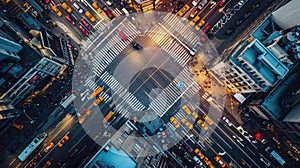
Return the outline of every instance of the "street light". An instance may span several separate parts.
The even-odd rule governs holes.
[[[31,124],[34,124],[35,122],[35,120],[34,120],[28,116],[25,109],[23,109],[23,112],[28,119],[29,119]]]

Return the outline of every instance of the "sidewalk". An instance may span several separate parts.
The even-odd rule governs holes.
[[[244,124],[238,112],[238,103],[234,102],[230,95],[227,94],[225,86],[221,87],[219,87],[217,83],[216,85],[213,79],[212,81],[210,75],[211,74],[204,66],[201,59],[200,60],[201,54],[199,56],[199,54],[194,57],[193,57],[189,63],[189,67],[191,72],[194,76],[194,80],[199,84],[204,91],[210,95],[215,101],[216,102],[220,103],[219,106],[223,109],[224,107],[223,113],[226,112],[229,114],[225,114],[226,116],[230,115],[229,119],[236,125],[240,125]],[[212,102],[208,100],[212,98],[210,98],[205,99],[209,102]],[[223,97],[224,95],[227,97]],[[222,96],[222,97],[218,97],[218,96]]]

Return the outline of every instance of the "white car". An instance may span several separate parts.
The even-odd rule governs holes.
[[[192,5],[195,6],[199,3],[200,0],[193,0]]]
[[[74,4],[73,2],[73,5],[79,12],[80,13],[82,14],[84,12],[82,8],[75,2]]]
[[[199,5],[198,8],[199,10],[203,9],[203,8],[208,2],[208,0],[202,0]]]
[[[193,48],[190,52],[190,55],[194,56],[197,52],[196,49]]]
[[[228,126],[233,126],[233,125],[229,120],[229,119],[224,116],[222,119],[227,125],[228,123]]]
[[[270,161],[266,159],[261,157],[260,160],[262,162],[266,165],[266,167],[272,166],[271,165]]]
[[[106,1],[106,4],[110,6],[112,5],[112,2],[108,1]]]
[[[203,165],[203,164],[197,156],[194,156],[193,159],[197,164],[202,165]]]
[[[231,136],[243,147],[244,147],[244,144],[242,143],[243,139],[234,135]]]

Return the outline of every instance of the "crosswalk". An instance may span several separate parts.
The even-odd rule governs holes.
[[[123,106],[123,108],[128,106],[128,105],[135,111],[139,111],[145,108],[145,106],[130,92],[125,88],[111,75],[107,72],[105,71],[100,77],[100,79],[106,83],[117,96],[118,94],[118,99],[121,100],[118,104],[119,105]],[[126,104],[126,105],[124,104],[125,102]]]
[[[193,79],[188,77],[190,75],[188,67],[185,67],[173,81],[164,89],[162,93],[158,95],[155,99],[152,100],[149,106],[149,107],[155,111],[158,116],[163,116],[183,95],[188,97],[192,97],[196,94],[197,94],[200,87]],[[184,81],[187,86],[188,86],[183,92],[177,88],[177,84],[182,81]]]
[[[167,26],[169,30],[177,32],[185,41],[183,42],[187,43],[188,46],[196,46],[198,42],[199,42],[201,37],[196,35],[191,29],[189,26],[189,25],[183,23],[178,17],[179,16],[169,13],[163,17],[164,25],[166,25],[166,28]]]
[[[97,25],[93,27],[95,30],[99,30],[102,31],[106,29],[107,28],[107,24],[106,23],[102,21],[102,22],[97,23]]]
[[[117,32],[111,36],[111,39],[99,49],[98,49],[93,53],[92,53],[95,57],[93,62],[94,66],[93,65],[94,69],[93,68],[94,73],[98,76],[102,75],[101,74],[110,63],[129,45],[131,41],[132,41],[136,38],[137,34],[137,30],[136,29],[133,25],[129,24],[125,26],[124,25],[119,27],[124,33],[128,35],[128,39],[126,41],[122,40],[120,36]]]
[[[161,48],[162,49],[168,53],[177,63],[183,67],[185,67],[190,58],[190,56],[188,52],[177,42],[168,34],[164,32],[165,31],[158,26],[155,26],[153,29],[147,32],[147,35],[152,38],[152,40],[156,42]]]
[[[117,8],[115,8],[112,12],[115,16],[115,17],[119,17],[124,14]]]
[[[135,39],[139,31],[137,29],[133,24],[121,24],[110,36],[109,40],[102,40],[103,46],[100,48],[93,51],[95,52],[88,52],[90,50],[95,49],[91,46],[85,50],[90,54],[87,55],[93,58],[93,73],[100,78],[103,82],[107,84],[112,91],[117,95],[119,100],[117,104],[116,109],[121,115],[125,117],[129,117],[130,115],[129,111],[139,111],[145,108],[143,104],[139,102],[137,98],[119,83],[112,75],[105,71],[105,70],[114,59]],[[92,78],[88,78],[85,85],[89,87],[91,90],[95,90],[98,86],[96,81],[93,81],[94,77]],[[123,31],[128,37],[127,41],[122,40],[118,32]],[[105,100],[109,100],[109,96],[104,92],[99,93]],[[103,29],[105,26],[105,24],[98,24],[95,29]],[[87,45],[93,41],[96,37],[92,36],[91,39],[86,40]],[[131,107],[131,109],[129,110],[123,107]]]

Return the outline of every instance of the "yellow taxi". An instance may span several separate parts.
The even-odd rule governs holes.
[[[18,129],[23,129],[24,127],[24,125],[19,123],[13,123],[13,125],[12,126]]]
[[[192,113],[188,106],[187,105],[183,105],[182,108],[183,111],[188,115],[190,115]]]
[[[68,6],[66,2],[64,2],[60,5],[69,13],[73,12],[72,11],[72,8],[69,6]]]
[[[86,11],[85,14],[89,19],[91,22],[95,22],[96,19],[95,18],[89,11]]]
[[[95,10],[99,13],[103,12],[102,11],[100,7],[98,6],[97,2],[93,2],[92,5]]]
[[[43,166],[42,168],[47,168],[52,164],[51,161],[48,160]]]
[[[227,167],[227,165],[225,161],[218,155],[214,157],[214,160],[223,168]]]
[[[197,124],[201,126],[204,130],[208,130],[208,128],[206,124],[200,119],[197,121]]]
[[[49,152],[54,146],[54,142],[50,142],[50,143],[44,150],[45,153]]]
[[[205,156],[204,155],[197,147],[194,151],[197,156],[199,156],[199,157],[201,160],[204,159]]]
[[[191,26],[193,26],[200,20],[200,16],[198,15],[195,17],[194,18],[190,23]]]
[[[96,106],[104,100],[105,99],[101,96],[96,100],[94,101],[93,105]]]
[[[210,160],[209,160],[206,156],[203,160],[206,165],[210,167],[208,168],[215,168]]]
[[[181,9],[178,13],[179,16],[183,16],[190,8],[191,7],[187,4],[182,8]]]
[[[197,31],[200,30],[200,29],[206,22],[202,19],[195,28]]]
[[[213,121],[205,114],[202,116],[205,121],[210,125],[214,124],[213,123]]]
[[[195,120],[198,118],[198,114],[194,111],[193,111],[190,116],[191,116],[192,119]]]
[[[181,121],[188,129],[193,129],[193,125],[188,121],[184,118],[182,118]]]
[[[85,120],[87,118],[84,116],[83,116],[79,118],[78,121],[81,125]]]
[[[170,122],[176,127],[174,128],[179,128],[180,126],[180,125],[175,118],[176,117],[171,116],[173,117],[170,117]]]
[[[57,16],[61,17],[62,16],[62,12],[59,10],[57,6],[52,6],[52,10],[57,14]]]
[[[67,135],[65,135],[62,140],[58,143],[58,146],[61,147],[68,141],[70,137]]]

